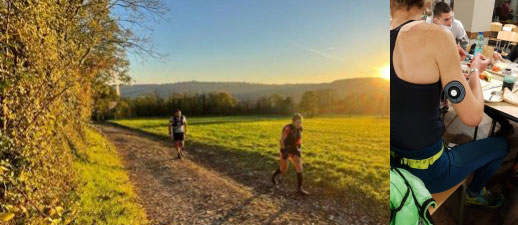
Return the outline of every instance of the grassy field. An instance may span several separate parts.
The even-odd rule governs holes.
[[[139,225],[148,223],[144,209],[136,202],[136,195],[133,190],[127,174],[113,145],[105,139],[102,135],[91,129],[87,129],[85,139],[86,143],[79,138],[74,138],[70,143],[73,151],[76,157],[74,161],[74,167],[81,182],[77,191],[79,198],[79,204],[76,209],[78,213],[77,224],[99,224],[122,225],[132,224]]]
[[[373,203],[384,207],[388,201],[389,193],[389,119],[357,116],[348,117],[344,116],[334,116],[332,117],[311,118],[304,120],[303,155],[306,180],[313,186],[319,186],[331,192],[345,194],[349,197],[368,206]],[[254,170],[264,170],[271,171],[278,159],[280,133],[282,126],[290,122],[290,118],[286,117],[188,117],[189,131],[186,139],[195,145],[211,146],[227,155],[235,155],[237,159],[232,166]],[[166,137],[168,118],[146,118],[144,119],[129,119],[112,121],[116,123]],[[244,165],[235,165],[236,161]]]

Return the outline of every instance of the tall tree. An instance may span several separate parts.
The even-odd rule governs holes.
[[[308,117],[312,117],[316,115],[318,112],[318,99],[314,91],[307,91],[303,93],[302,98],[299,104],[300,109],[303,113],[307,114]]]

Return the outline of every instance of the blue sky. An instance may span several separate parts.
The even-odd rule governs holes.
[[[315,1],[301,0],[171,0],[165,1],[170,10],[167,16],[168,20],[154,25],[152,40],[155,46],[168,56],[161,60],[149,58],[144,61],[130,54],[130,74],[137,83],[167,83],[183,81],[238,81],[268,83],[302,83],[325,82],[354,77],[380,76],[380,71],[387,68],[389,61],[389,43],[388,39],[389,21],[389,2],[385,0],[358,1],[338,0]]]

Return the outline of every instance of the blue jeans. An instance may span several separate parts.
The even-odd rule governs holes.
[[[492,137],[481,140],[474,141],[448,149],[445,147],[441,156],[427,169],[416,169],[410,168],[406,165],[402,165],[391,157],[391,167],[395,167],[404,168],[422,180],[430,193],[437,193],[445,191],[456,185],[472,173],[473,173],[473,178],[467,189],[473,193],[478,193],[495,173],[500,167],[508,152],[508,141],[503,137]],[[404,158],[417,159],[423,159],[431,157],[440,151],[444,141],[441,139],[425,149],[410,151],[401,150],[391,147],[391,151]]]

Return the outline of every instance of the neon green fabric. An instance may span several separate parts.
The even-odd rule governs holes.
[[[414,159],[402,158],[400,164],[407,165],[412,168],[417,169],[428,169],[429,166],[433,164],[436,160],[440,158],[443,152],[444,148],[444,145],[441,150],[433,156],[426,159],[416,160]],[[391,152],[391,156],[394,156],[394,154],[395,153]]]
[[[436,207],[436,202],[432,199],[431,195],[421,180],[402,168],[391,168],[390,173],[390,206],[391,218],[390,225],[429,225],[433,224],[430,216],[427,209],[431,206]]]

